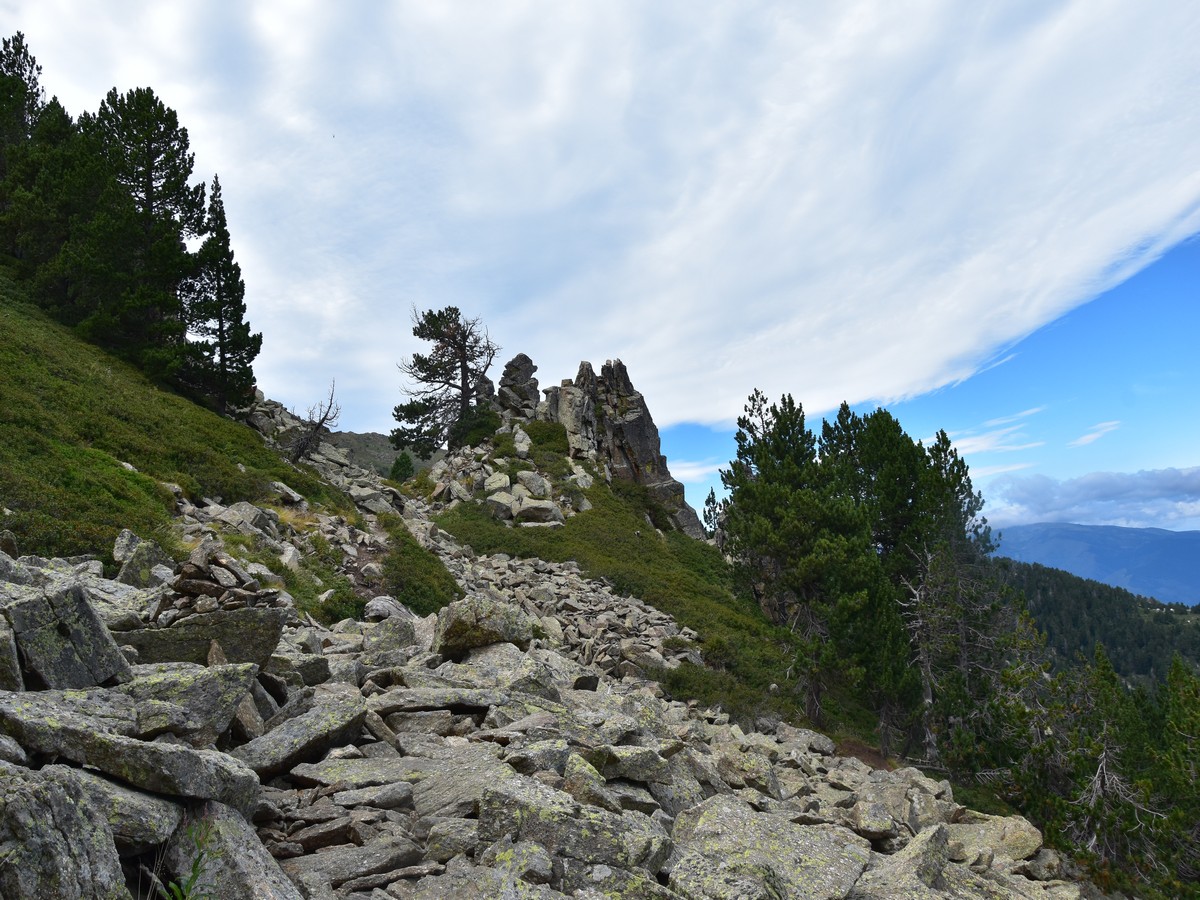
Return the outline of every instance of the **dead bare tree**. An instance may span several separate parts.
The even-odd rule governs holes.
[[[341,409],[335,398],[335,381],[331,380],[327,398],[309,407],[299,430],[292,439],[288,447],[290,459],[294,463],[303,462],[319,445],[322,431],[330,430],[338,425]]]

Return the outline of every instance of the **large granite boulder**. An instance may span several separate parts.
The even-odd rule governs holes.
[[[125,885],[111,827],[99,808],[79,801],[84,789],[72,771],[55,766],[55,772],[35,772],[0,762],[0,898],[95,898],[105,900],[127,900],[132,897]]]
[[[499,642],[511,642],[523,650],[528,649],[533,636],[532,623],[529,617],[517,607],[504,601],[480,594],[473,594],[461,600],[453,602],[439,611],[433,646],[433,651],[452,658],[463,656],[472,649]]]
[[[737,897],[752,900],[786,897],[798,900],[829,900],[846,897],[865,869],[871,857],[870,843],[846,830],[830,825],[798,826],[782,816],[757,812],[742,800],[730,795],[718,795],[676,817],[673,835],[680,855],[671,872],[670,887],[689,898],[720,900]]]
[[[13,584],[0,584],[0,613],[24,659],[27,686],[43,688],[83,688],[126,681],[131,677],[129,665],[106,627],[90,604],[82,587],[77,584],[62,585],[49,591]]]

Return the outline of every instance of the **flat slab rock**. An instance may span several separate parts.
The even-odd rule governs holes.
[[[282,723],[265,734],[231,751],[232,756],[243,762],[264,778],[285,771],[306,760],[318,757],[331,748],[355,737],[361,728],[368,711],[366,704],[358,692],[324,695],[310,710]]]
[[[683,813],[676,820],[673,833],[679,857],[670,875],[670,887],[686,897],[755,900],[784,897],[794,900],[831,900],[846,897],[865,869],[872,855],[869,842],[844,829],[828,825],[799,826],[780,816],[757,812],[742,800],[729,795],[718,795]]]
[[[220,611],[189,616],[167,628],[149,628],[122,633],[121,641],[136,648],[142,663],[180,662],[207,664],[211,645],[214,640],[219,644],[227,661],[231,663],[253,663],[264,669],[280,640],[287,611],[282,609],[246,607],[241,609]]]

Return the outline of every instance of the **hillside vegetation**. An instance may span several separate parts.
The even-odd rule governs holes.
[[[1003,581],[1022,594],[1038,626],[1046,635],[1048,648],[1053,652],[1056,668],[1076,666],[1080,658],[1092,659],[1098,646],[1104,648],[1118,676],[1161,682],[1170,668],[1173,655],[1177,653],[1193,667],[1200,667],[1200,609],[1174,604],[1164,604],[1094,580],[1082,578],[1056,568],[1002,558],[992,561]]]
[[[29,305],[21,287],[0,271],[0,485],[1,527],[13,532],[22,551],[52,557],[105,552],[123,527],[171,547],[174,541],[169,526],[174,500],[160,482],[177,484],[190,499],[257,500],[270,496],[272,481],[284,481],[303,494],[334,509],[349,510],[348,501],[309,472],[287,465],[256,433],[151,383],[135,369],[82,340]]]

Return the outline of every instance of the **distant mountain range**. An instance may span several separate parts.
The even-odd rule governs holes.
[[[996,555],[1064,570],[1078,576],[1123,588],[1133,593],[1154,598],[1165,603],[1177,602],[1192,606],[1200,604],[1200,531],[1171,531],[1155,528],[1135,528],[1054,523],[1002,527],[1000,545]]]

